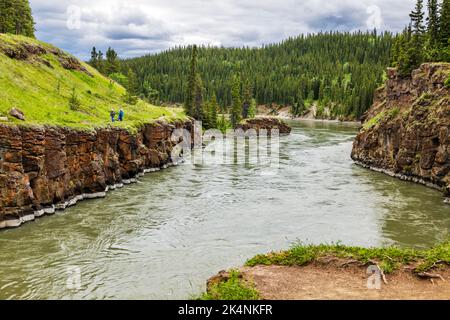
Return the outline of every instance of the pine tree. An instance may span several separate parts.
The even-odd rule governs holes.
[[[102,51],[100,50],[99,49],[97,56],[97,69],[100,73],[105,74],[105,69],[104,56]]]
[[[443,1],[440,14],[440,23],[439,36],[440,42],[443,47],[450,47],[450,0],[443,0]]]
[[[106,59],[104,67],[104,73],[108,76],[114,73],[115,73],[119,72],[120,68],[119,62],[118,55],[116,51],[110,47],[109,47],[106,53]]]
[[[398,63],[399,72],[401,76],[407,77],[411,76],[412,71],[420,66],[420,64],[424,62],[424,36],[425,30],[424,21],[423,0],[417,0],[415,8],[410,14],[411,22],[407,32],[404,37]]]
[[[209,116],[210,128],[217,128],[218,124],[217,105],[217,99],[215,94],[214,94],[211,99],[210,103],[209,104]]]
[[[428,8],[427,27],[429,47],[432,48],[436,46],[439,40],[439,32],[440,26],[439,15],[438,0],[428,0]]]
[[[139,90],[138,80],[136,75],[134,71],[130,68],[127,75],[128,80],[127,84],[126,102],[130,104],[136,104],[138,100]]]
[[[35,26],[34,20],[32,14],[30,5],[28,0],[0,0],[0,33],[10,33],[19,35],[23,35],[34,38]]]
[[[248,113],[248,118],[251,119],[256,117],[257,111],[257,104],[255,99],[253,98],[251,101],[250,107]]]
[[[96,69],[98,69],[98,54],[95,46],[94,46],[91,52],[91,59],[89,60],[89,64]]]
[[[240,75],[238,74],[233,76],[232,85],[232,105],[230,117],[230,120],[233,127],[234,128],[238,125],[241,119],[242,109],[242,105],[241,100],[242,102],[241,93],[241,86]]]
[[[204,91],[203,82],[199,73],[197,73],[195,78],[194,97],[194,107],[192,111],[192,115],[195,119],[199,121],[203,121],[204,117],[203,110],[203,96]]]
[[[244,83],[244,87],[243,90],[244,94],[243,97],[242,116],[243,119],[247,119],[249,114],[249,110],[252,102],[253,96],[252,90],[253,92],[253,90],[249,80],[247,78]]]
[[[192,48],[191,58],[190,69],[188,77],[188,84],[186,90],[186,95],[185,106],[184,104],[185,111],[188,116],[192,116],[195,103],[195,90],[196,86],[197,66],[197,47],[195,44]]]
[[[28,0],[16,0],[12,2],[16,3],[15,18],[15,34],[28,36],[34,38],[35,26],[34,20],[32,14],[31,8]]]

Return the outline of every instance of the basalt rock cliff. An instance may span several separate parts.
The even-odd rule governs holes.
[[[255,130],[255,132],[259,134],[261,130],[266,130],[270,136],[272,130],[277,129],[280,135],[290,135],[292,128],[286,123],[281,119],[274,117],[270,117],[264,116],[266,117],[258,117],[244,120],[242,123],[237,126],[237,129],[241,129],[245,132],[248,130]]]
[[[363,120],[363,126],[354,143],[352,157],[358,164],[399,178],[424,184],[442,190],[448,197],[450,193],[450,90],[449,86],[450,78],[450,63],[426,63],[412,73],[412,78],[401,78],[395,69],[388,69],[388,79],[385,85],[376,92],[374,104],[366,114]]]
[[[183,128],[192,132],[192,123],[188,121],[170,124],[164,121],[158,121],[144,126],[135,134],[123,129],[115,128],[106,128],[93,131],[82,131],[58,127],[33,127],[0,125],[0,228],[15,227],[45,214],[51,214],[58,209],[63,209],[85,198],[103,197],[108,190],[133,182],[135,178],[147,171],[152,171],[171,165],[171,152],[176,143],[170,139],[174,128]]]

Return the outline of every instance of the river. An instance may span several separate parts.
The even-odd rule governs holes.
[[[396,179],[358,167],[350,159],[352,141],[357,131],[354,125],[314,122],[292,122],[293,132],[290,136],[281,138],[279,172],[273,176],[264,175],[258,166],[242,165],[200,166],[182,165],[146,175],[137,183],[109,193],[106,198],[86,201],[53,216],[42,218],[18,228],[0,232],[0,299],[183,299],[195,296],[204,290],[206,279],[223,269],[239,266],[255,254],[284,249],[296,242],[316,243],[340,241],[344,244],[366,246],[395,245],[407,247],[426,248],[448,236],[450,227],[450,207],[445,205],[441,194],[435,190]],[[72,280],[75,274],[77,280],[75,288]]]

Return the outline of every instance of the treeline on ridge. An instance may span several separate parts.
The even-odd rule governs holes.
[[[380,34],[374,31],[349,33],[333,32],[306,35],[290,38],[278,44],[267,45],[259,48],[231,48],[199,46],[198,51],[198,72],[201,76],[205,89],[206,98],[216,97],[220,106],[229,107],[233,104],[232,95],[233,78],[238,73],[241,77],[242,83],[249,82],[256,100],[258,104],[300,106],[292,110],[299,115],[313,103],[317,103],[319,116],[328,109],[328,117],[336,117],[359,118],[372,104],[374,90],[383,82],[385,71],[390,61],[390,52],[395,36],[387,32]],[[125,73],[131,69],[137,76],[139,93],[142,97],[169,103],[184,103],[186,99],[192,46],[174,48],[156,55],[150,55],[121,61],[121,70]]]

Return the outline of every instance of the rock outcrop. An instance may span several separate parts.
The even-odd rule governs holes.
[[[400,78],[395,69],[388,69],[389,78],[384,87],[376,92],[374,104],[364,117],[363,128],[355,140],[352,153],[352,157],[357,163],[369,168],[379,171],[407,180],[425,184],[443,191],[446,195],[450,195],[450,88],[444,84],[450,76],[450,63],[427,63],[414,71],[411,78]]]
[[[33,127],[0,125],[0,228],[18,226],[25,222],[74,204],[81,199],[105,196],[106,191],[135,181],[136,177],[148,171],[152,171],[172,165],[171,152],[176,143],[170,140],[173,130],[177,128],[183,128],[192,132],[192,123],[189,121],[170,124],[164,121],[160,121],[145,125],[135,135],[123,129],[107,128],[89,132],[57,127]]]
[[[260,130],[267,130],[269,135],[272,129],[278,129],[280,135],[289,135],[291,132],[291,127],[287,125],[284,121],[278,118],[274,117],[257,117],[252,119],[247,119],[237,126],[237,129],[241,129],[245,131],[244,132],[250,129],[254,129],[259,135]]]

